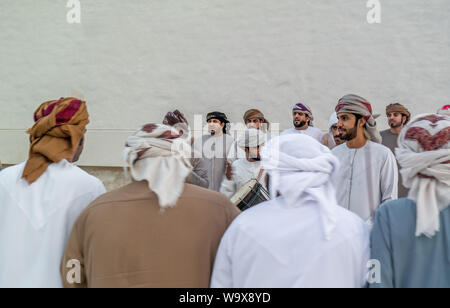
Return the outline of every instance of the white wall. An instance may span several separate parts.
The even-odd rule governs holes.
[[[23,131],[32,125],[32,112],[42,101],[70,95],[74,89],[83,93],[91,115],[87,148],[81,164],[95,166],[120,166],[120,152],[127,135],[144,123],[160,120],[168,109],[179,108],[193,120],[193,114],[203,114],[216,109],[226,112],[234,123],[240,121],[244,111],[251,107],[259,107],[272,122],[279,122],[282,129],[291,126],[291,106],[301,100],[312,107],[316,117],[316,126],[325,129],[331,112],[338,98],[350,92],[364,96],[372,102],[377,113],[384,114],[385,105],[398,98],[415,113],[431,112],[450,101],[450,24],[448,16],[450,0],[380,0],[382,8],[382,24],[368,24],[366,0],[151,0],[81,0],[81,24],[67,24],[67,0],[0,0],[0,160],[10,164],[25,160],[27,153],[27,138]],[[380,118],[381,128],[386,127],[385,120]]]

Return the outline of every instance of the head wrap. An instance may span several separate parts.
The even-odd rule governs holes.
[[[310,117],[309,126],[313,127],[313,123],[314,119],[311,108],[305,104],[299,103],[293,107],[293,111],[300,111],[306,114]]]
[[[89,122],[89,116],[85,102],[75,98],[62,98],[58,100],[48,101],[40,105],[34,114],[35,125],[27,131],[30,136],[30,146],[29,157],[25,166],[22,176],[30,184],[36,181],[47,169],[49,165],[55,162],[57,163],[64,159],[71,161],[75,154],[85,133],[86,127]]]
[[[191,138],[189,125],[188,122],[183,113],[182,113],[178,110],[176,110],[172,112],[168,112],[165,116],[163,120],[163,125],[165,125],[173,127],[178,130],[181,134],[181,138],[187,139],[188,140]]]
[[[251,109],[247,111],[246,111],[243,117],[244,123],[247,123],[248,120],[254,119],[258,119],[262,120],[263,124],[265,124],[265,127],[263,127],[267,130],[268,129],[270,124],[268,120],[266,119],[265,118],[263,113],[257,109]]]
[[[172,127],[158,124],[148,124],[127,139],[127,143],[123,152],[123,156],[126,168],[130,168],[131,174],[134,180],[139,181],[146,180],[151,190],[158,196],[160,208],[174,207],[183,191],[185,180],[192,170],[190,159],[191,148],[186,139],[182,138],[182,133]]]
[[[216,119],[222,122],[223,123],[229,123],[229,122],[226,115],[224,113],[218,112],[210,112],[212,113],[208,113],[207,116],[206,121],[208,121],[212,119]]]
[[[409,122],[411,115],[408,109],[401,104],[399,103],[395,103],[388,105],[386,108],[386,114],[388,117],[390,113],[398,112],[399,113],[406,117],[406,122],[404,123],[405,125]]]
[[[253,128],[251,128],[244,131],[243,135],[240,136],[237,141],[238,146],[242,148],[255,148],[262,145],[266,143],[267,137],[265,133],[264,133],[260,130]]]
[[[307,135],[297,134],[289,134],[274,138],[269,141],[266,146],[262,148],[261,155],[263,168],[267,171],[270,176],[270,187],[272,199],[279,192],[287,205],[291,207],[299,207],[307,201],[312,201],[316,203],[320,210],[323,229],[325,239],[329,240],[338,220],[336,195],[334,185],[339,168],[339,160],[333,155],[329,149]]]
[[[410,189],[408,197],[417,202],[417,213],[416,236],[425,235],[432,238],[439,229],[439,213],[450,205],[450,200],[450,156],[450,116],[431,114],[423,114],[415,117],[401,132],[398,139],[398,147],[396,150],[397,159],[401,168],[400,172],[402,176],[404,186]]]
[[[365,128],[367,131],[372,142],[381,143],[382,139],[380,134],[377,129],[375,118],[372,113],[372,107],[370,103],[365,99],[356,95],[350,94],[343,97],[339,100],[335,110],[337,114],[342,113],[350,113],[359,115],[363,116],[366,121]]]
[[[450,105],[446,105],[444,106],[440,109],[436,112],[441,115],[445,115],[450,116]]]

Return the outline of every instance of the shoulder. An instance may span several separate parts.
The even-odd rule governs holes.
[[[281,135],[292,134],[290,133],[294,133],[297,131],[293,128],[291,128],[284,130],[281,134]]]
[[[368,141],[368,148],[371,152],[375,152],[383,157],[387,158],[391,158],[395,160],[395,157],[391,150],[389,148],[382,144],[370,141]]]
[[[336,210],[338,212],[340,220],[340,226],[345,229],[345,233],[348,235],[361,235],[368,236],[370,231],[367,225],[359,216],[352,212],[339,206]]]
[[[416,209],[416,204],[413,200],[406,198],[399,198],[401,199],[392,200],[382,204],[376,211],[376,217],[380,217],[388,220],[392,219],[393,221],[397,220],[398,221],[402,221],[405,217],[405,215],[415,213]]]
[[[9,187],[15,183],[21,178],[26,162],[23,162],[23,163],[2,169],[0,172],[0,185],[4,186],[5,188]]]
[[[342,144],[337,146],[332,149],[331,152],[336,155],[342,154],[342,153],[346,152],[348,148],[347,147],[345,143]]]
[[[68,163],[67,164],[67,165],[63,170],[71,179],[77,182],[84,187],[88,187],[92,188],[92,190],[98,189],[100,187],[104,187],[104,186],[101,180],[96,177],[92,175],[91,175],[79,167],[75,165]]]

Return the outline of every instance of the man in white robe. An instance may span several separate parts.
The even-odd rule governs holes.
[[[313,126],[313,121],[314,119],[311,108],[304,104],[298,102],[293,108],[293,123],[294,127],[286,130],[282,132],[282,135],[289,134],[304,134],[309,136],[315,139],[319,142],[322,142],[323,134],[321,130]]]
[[[274,138],[261,150],[262,162],[270,177],[270,188],[272,200],[249,209],[237,217],[228,229],[222,239],[215,262],[211,286],[215,288],[267,288],[290,287],[364,287],[369,257],[369,230],[362,220],[352,213],[338,206],[336,199],[334,185],[339,168],[339,161],[327,148],[308,136],[294,134]]]
[[[266,141],[266,134],[261,131],[254,128],[250,128],[237,140],[238,146],[246,152],[246,158],[239,159],[233,162],[230,181],[225,175],[220,191],[221,193],[230,198],[242,187],[249,181],[256,178],[265,188],[264,182],[266,173],[262,168],[260,158],[260,150]]]
[[[207,173],[208,171],[207,177],[209,181],[209,189],[219,192],[223,178],[224,178],[226,167],[226,162],[234,142],[234,138],[227,133],[227,126],[229,122],[225,114],[218,112],[212,112],[207,115],[207,119],[209,134],[195,140],[193,144],[194,152],[200,154],[201,157],[193,157],[203,159]]]
[[[60,274],[60,265],[63,253],[74,222],[88,204],[104,193],[105,189],[101,181],[72,164],[77,160],[82,150],[85,127],[89,121],[85,102],[70,97],[56,101],[50,101],[41,105],[35,113],[35,124],[29,131],[31,142],[30,154],[28,161],[4,170],[0,173],[0,288],[7,287],[57,288],[63,286]]]
[[[339,205],[355,213],[371,225],[372,218],[377,208],[384,202],[397,199],[398,189],[398,169],[395,157],[388,148],[380,144],[382,138],[376,128],[376,122],[372,115],[372,109],[370,103],[363,98],[355,95],[345,95],[339,102],[336,108],[340,138],[347,142],[333,149],[332,153],[340,159],[341,169],[339,173],[339,182],[337,186],[337,197]]]

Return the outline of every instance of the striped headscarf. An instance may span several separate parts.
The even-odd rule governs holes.
[[[300,111],[306,114],[310,117],[310,120],[308,125],[312,127],[314,126],[313,123],[314,119],[311,108],[310,107],[306,105],[301,103],[297,103],[293,108],[293,112],[298,111]]]
[[[342,113],[348,113],[355,114],[363,116],[366,121],[365,128],[366,129],[371,141],[378,143],[381,143],[382,139],[380,134],[377,128],[376,121],[373,115],[372,108],[371,104],[365,99],[356,95],[350,94],[343,97],[339,100],[335,110],[337,114]]]
[[[123,152],[125,167],[130,169],[132,178],[137,181],[147,180],[150,189],[158,196],[160,208],[174,207],[183,191],[185,180],[192,170],[190,158],[191,154],[191,147],[185,138],[183,138],[183,132],[169,126],[158,124],[148,124],[127,139],[126,147]]]
[[[29,157],[23,172],[22,176],[27,182],[31,184],[40,178],[40,177],[47,169],[49,165],[55,162],[57,163],[64,159],[71,162],[76,152],[85,133],[86,127],[89,122],[89,116],[85,102],[75,98],[70,97],[45,102],[38,107],[34,114],[35,125],[27,131],[30,136],[30,146]]]

